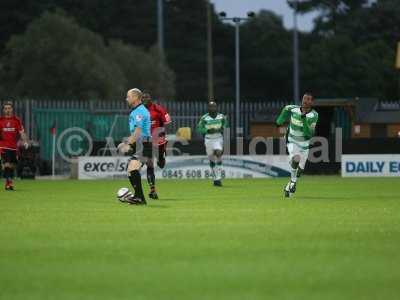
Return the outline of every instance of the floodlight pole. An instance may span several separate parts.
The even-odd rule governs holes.
[[[236,65],[235,69],[236,87],[236,102],[235,108],[236,118],[235,116],[236,122],[236,136],[239,136],[242,132],[240,124],[240,42],[239,44],[240,38],[240,21],[234,20],[235,24],[235,55]]]
[[[298,0],[294,0],[293,3],[294,6],[293,11],[293,27],[294,25],[293,34],[293,85],[294,101],[297,105],[300,101],[299,88],[299,48],[298,33],[297,16]]]
[[[164,29],[163,10],[163,1],[165,0],[158,0],[157,8],[157,12],[158,22],[157,21],[158,29],[157,31],[158,35],[158,44],[160,56],[163,56],[164,52]]]
[[[210,0],[207,3],[207,61],[208,83],[208,97],[209,101],[213,100],[214,98],[214,87],[213,66],[213,56],[212,35],[212,5],[210,1]]]
[[[158,93],[160,98],[165,96],[163,93],[164,91],[163,86],[164,88],[163,80],[164,82],[163,73],[160,71],[162,70],[162,66],[165,56],[164,32],[164,10],[163,5],[165,0],[158,0],[157,3],[157,36],[159,63],[158,85],[158,89],[159,89]]]
[[[235,92],[236,96],[235,107],[235,113],[236,133],[236,137],[242,136],[243,133],[240,122],[240,22],[250,19],[246,17],[238,17],[228,18],[224,12],[220,12],[220,19],[232,21],[235,25],[235,77],[236,85]],[[249,18],[254,16],[254,12],[249,12],[248,14]]]

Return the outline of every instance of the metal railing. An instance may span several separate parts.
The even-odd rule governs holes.
[[[33,112],[38,109],[61,110],[76,110],[85,111],[94,114],[112,114],[121,115],[128,114],[129,110],[124,100],[114,101],[106,101],[102,100],[96,101],[91,100],[87,101],[63,100],[56,101],[52,100],[39,100],[27,99],[23,100],[18,100],[14,101],[15,114],[23,120],[25,126],[25,130],[32,139],[38,138],[35,128],[35,124]],[[173,121],[169,128],[169,132],[174,132],[181,127],[189,127],[195,130],[198,121],[201,115],[207,112],[207,101],[189,101],[185,102],[171,101],[159,101],[158,103],[166,107],[171,116]],[[250,129],[250,121],[255,118],[262,118],[263,115],[274,114],[288,102],[282,101],[250,101],[242,100],[240,107],[240,117],[244,136],[248,136]],[[220,112],[227,115],[229,124],[231,128],[235,128],[235,102],[218,102]],[[236,132],[231,130],[232,138]],[[0,104],[3,104],[4,100],[0,100]]]

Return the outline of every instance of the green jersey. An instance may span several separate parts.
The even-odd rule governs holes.
[[[205,138],[218,138],[222,137],[223,130],[228,127],[227,119],[225,115],[220,113],[217,114],[215,118],[213,118],[207,113],[201,117],[199,122],[197,126],[197,131],[200,133],[205,135]]]
[[[318,113],[313,109],[304,116],[301,111],[300,106],[294,105],[286,105],[278,117],[276,121],[277,125],[280,126],[285,122],[289,121],[288,132],[288,143],[293,143],[304,149],[309,148],[310,140],[315,134],[315,129],[318,119]]]

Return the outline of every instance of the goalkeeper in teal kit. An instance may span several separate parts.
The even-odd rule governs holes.
[[[316,125],[318,121],[318,113],[312,108],[314,100],[312,94],[307,93],[303,96],[301,106],[293,105],[286,105],[276,120],[277,125],[280,126],[289,121],[287,132],[287,148],[289,153],[291,172],[291,176],[290,180],[286,185],[284,189],[285,197],[290,197],[291,194],[295,193],[296,189],[297,179],[303,171],[308,157],[310,142],[311,138],[314,137]]]

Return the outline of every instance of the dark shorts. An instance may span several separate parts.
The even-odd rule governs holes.
[[[142,162],[143,163],[147,161],[147,159],[153,158],[152,157],[153,150],[152,147],[152,142],[144,142],[141,144],[135,144],[132,148],[131,152],[128,154],[132,157],[129,159],[134,160],[138,160]]]
[[[1,152],[1,159],[2,163],[8,163],[17,164],[18,161],[17,156],[17,152],[16,150],[2,149]]]

